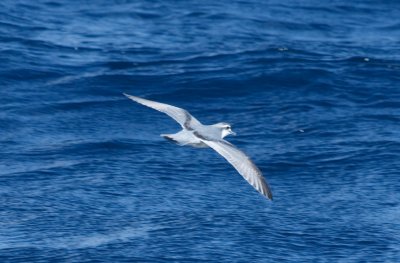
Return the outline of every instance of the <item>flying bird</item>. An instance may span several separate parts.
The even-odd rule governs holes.
[[[211,125],[204,125],[202,124],[186,110],[170,105],[149,100],[123,93],[128,98],[136,102],[164,113],[171,117],[181,125],[182,130],[174,134],[161,134],[161,136],[181,146],[190,146],[198,148],[210,147],[221,155],[237,170],[240,175],[261,194],[271,200],[272,200],[272,193],[269,186],[258,167],[250,160],[248,156],[232,144],[224,139],[228,134],[236,135],[232,130],[230,124],[223,122]]]

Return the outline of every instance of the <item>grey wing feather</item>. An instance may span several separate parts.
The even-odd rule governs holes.
[[[203,142],[212,148],[226,159],[244,178],[247,182],[251,185],[259,192],[271,200],[273,199],[271,190],[268,184],[263,176],[261,172],[253,162],[241,151],[233,145],[225,140],[215,141],[203,140]]]
[[[189,130],[193,130],[196,126],[198,126],[202,124],[187,111],[183,109],[170,105],[149,100],[134,96],[123,93],[125,96],[134,101],[159,111],[165,113],[176,121],[184,128]]]

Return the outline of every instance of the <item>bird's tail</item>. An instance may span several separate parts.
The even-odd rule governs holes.
[[[174,139],[172,134],[161,134],[160,136],[168,140],[177,144],[179,144],[177,140]]]

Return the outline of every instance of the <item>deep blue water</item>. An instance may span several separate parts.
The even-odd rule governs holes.
[[[2,0],[0,8],[0,262],[400,262],[400,1],[316,1],[226,1],[28,1]],[[173,145],[161,138],[158,134],[177,132],[180,126],[166,116],[126,99],[123,92],[186,108],[203,123],[230,122],[239,136],[226,138],[249,154],[262,171],[272,187],[275,201],[268,201],[251,188],[227,162],[210,149],[195,149]]]

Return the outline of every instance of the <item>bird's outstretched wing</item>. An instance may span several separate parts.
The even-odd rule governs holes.
[[[256,190],[269,199],[272,200],[272,193],[270,188],[264,177],[263,177],[261,172],[253,162],[241,151],[232,144],[224,140],[215,141],[211,140],[202,140],[205,144],[212,148],[226,159],[244,178],[249,184],[253,186]]]
[[[123,93],[125,96],[134,101],[159,111],[165,113],[176,121],[184,128],[188,130],[192,130],[196,128],[198,126],[202,124],[187,111],[183,109],[170,105],[149,100],[130,95]]]

